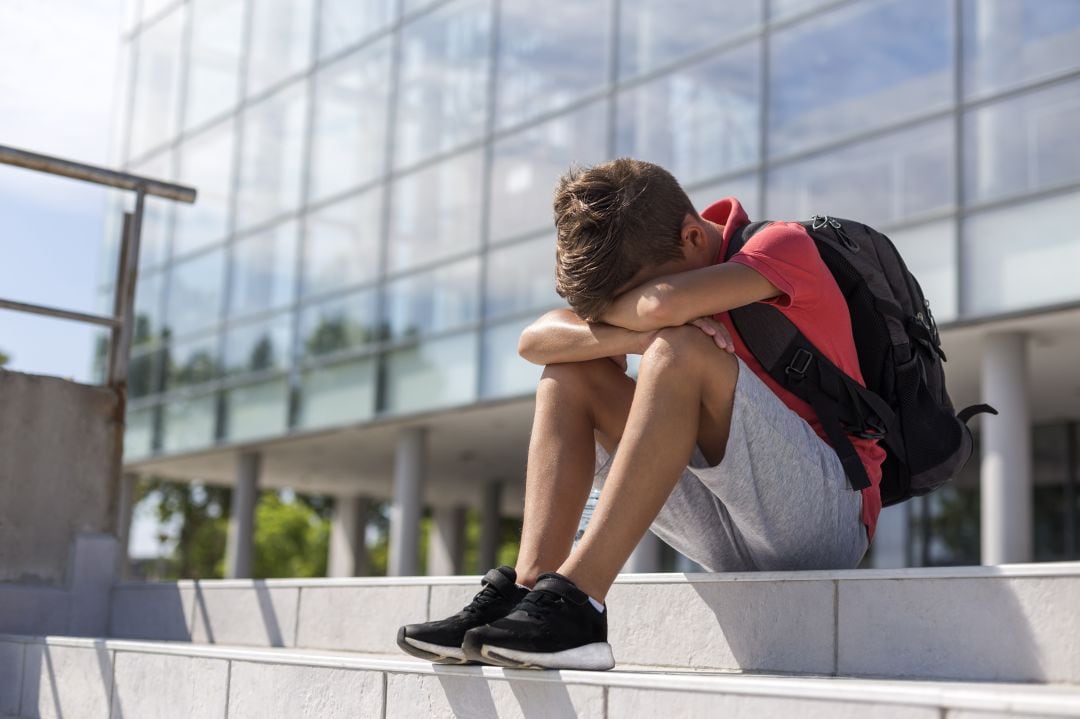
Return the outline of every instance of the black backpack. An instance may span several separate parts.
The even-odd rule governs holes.
[[[891,505],[935,490],[960,471],[972,453],[972,436],[965,422],[980,412],[998,413],[990,405],[974,405],[956,413],[946,390],[942,364],[946,359],[928,301],[889,238],[866,225],[849,220],[816,215],[803,224],[847,301],[864,387],[836,367],[776,308],[759,302],[729,311],[731,320],[748,349],[777,382],[813,407],[831,444],[840,459],[853,490],[871,486],[865,470],[848,437],[878,438],[887,455],[882,467],[880,490],[883,506]],[[725,261],[741,248],[748,239],[770,223],[758,222],[741,227],[730,239]]]

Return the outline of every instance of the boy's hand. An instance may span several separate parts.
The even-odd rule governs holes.
[[[734,343],[726,327],[722,324],[709,317],[701,317],[688,323],[701,329],[704,333],[712,338],[717,347],[730,353],[734,353]]]

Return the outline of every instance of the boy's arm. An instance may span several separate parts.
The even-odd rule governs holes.
[[[686,324],[700,317],[706,317],[745,305],[779,296],[784,293],[756,270],[741,264],[727,262],[676,274],[662,276],[649,281],[618,296],[602,316],[604,322],[628,330],[642,332]]]
[[[518,351],[523,358],[533,363],[542,365],[589,360],[617,356],[642,353],[648,345],[655,331],[636,331],[601,323],[591,323],[581,319],[570,309],[564,308],[550,311],[525,328],[520,337]]]

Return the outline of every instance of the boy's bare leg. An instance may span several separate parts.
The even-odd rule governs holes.
[[[635,383],[610,359],[603,359],[546,366],[537,390],[536,406],[528,457],[523,530],[516,567],[518,583],[531,587],[539,574],[557,569],[568,556],[593,479],[595,459],[594,441],[598,440],[610,450],[621,437],[634,394]]]
[[[693,326],[662,329],[643,355],[637,385],[619,446],[600,499],[581,543],[557,570],[588,595],[602,601],[623,564],[658,513],[684,471],[696,442],[711,465],[719,462],[726,446],[738,369],[735,357],[717,348],[705,334]],[[587,489],[582,472],[568,481],[576,482],[573,506],[564,507],[567,516],[560,519],[564,524],[575,523],[573,508],[580,512]],[[526,524],[530,519],[527,501]]]

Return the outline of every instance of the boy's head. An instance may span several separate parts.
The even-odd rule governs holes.
[[[619,293],[633,286],[632,281],[642,282],[666,271],[689,269],[680,265],[686,261],[684,224],[700,228],[702,223],[688,197],[674,177],[660,166],[642,161],[623,158],[586,168],[573,168],[560,179],[554,195],[554,215],[557,232],[556,290],[579,316],[595,321]]]

